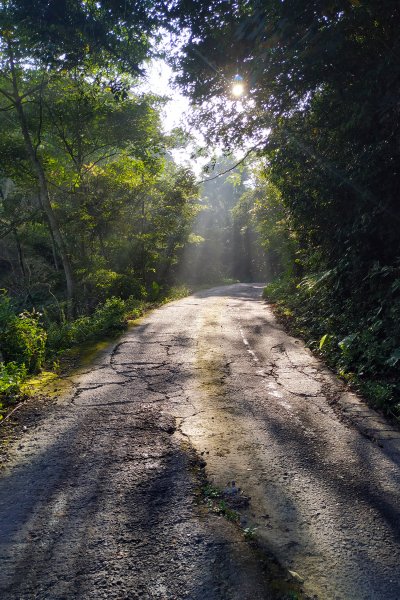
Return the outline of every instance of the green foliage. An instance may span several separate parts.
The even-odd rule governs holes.
[[[150,300],[155,301],[159,298],[161,292],[161,288],[159,284],[155,281],[152,281],[151,287],[150,290],[150,297],[149,295]]]
[[[28,2],[6,4],[1,16],[3,35],[0,40],[0,86],[4,92],[0,99],[0,124],[2,131],[0,146],[0,250],[4,260],[0,266],[0,284],[9,290],[20,310],[39,306],[53,316],[57,305],[60,321],[64,312],[70,319],[77,314],[90,315],[98,304],[113,296],[144,298],[154,279],[162,287],[173,282],[175,266],[186,242],[197,203],[197,190],[192,172],[173,163],[168,153],[175,137],[162,133],[160,114],[165,99],[141,92],[134,93],[141,72],[138,65],[149,55],[154,27],[163,17],[163,10],[154,13],[146,3],[136,3],[134,12],[108,3],[84,4],[72,1],[55,13],[39,0],[33,11]]]
[[[214,512],[223,516],[229,521],[236,523],[240,522],[240,516],[238,512],[229,507],[226,501],[222,500],[215,504],[213,508]]]
[[[244,193],[233,212],[236,219],[243,224],[253,228],[256,234],[257,243],[263,251],[262,257],[266,264],[266,279],[272,279],[283,272],[288,272],[294,270],[292,265],[296,249],[296,239],[290,229],[290,219],[278,188],[270,182],[266,174],[258,167],[253,170],[253,186],[248,192]]]
[[[78,344],[116,333],[122,330],[126,325],[127,304],[120,298],[111,297],[106,300],[104,304],[99,305],[91,316],[83,316],[73,321],[66,321],[60,324],[56,323],[51,323],[48,332],[48,354],[50,355],[73,347]]]
[[[264,287],[262,295],[263,299],[271,301],[277,303],[281,301],[288,296],[295,292],[296,286],[294,281],[289,275],[283,275],[276,279]]]
[[[87,270],[82,276],[81,283],[86,295],[90,297],[92,303],[96,304],[105,302],[107,298],[113,297],[121,297],[126,299],[132,296],[141,299],[147,297],[147,292],[144,286],[138,277],[133,272],[128,270],[124,273],[118,273],[109,269],[101,268],[97,269]]]
[[[18,53],[24,57],[33,59],[56,70],[77,69],[86,63],[93,67],[101,67],[105,70],[113,67],[120,72],[126,70],[137,73],[141,62],[146,58],[150,44],[149,36],[157,24],[161,25],[163,12],[162,7],[153,3],[153,12],[146,2],[111,2],[101,0],[94,3],[75,0],[54,3],[46,0],[38,0],[34,3],[25,0],[18,2],[9,2],[2,7],[1,22],[2,29],[14,40],[18,42]],[[120,80],[110,82],[115,97],[122,97],[125,90]]]
[[[323,350],[322,349],[325,343],[329,338],[329,334],[324,334],[321,338],[319,344],[319,350]]]
[[[210,499],[214,499],[221,498],[222,494],[221,490],[211,484],[206,484],[208,485],[205,485],[202,491],[204,496],[206,500]]]
[[[104,333],[113,333],[111,332],[119,331],[125,327],[126,323],[125,314],[126,308],[123,299],[112,297],[107,299],[103,305],[97,308],[92,318],[99,332]]]
[[[27,377],[27,370],[24,364],[20,365],[13,362],[6,363],[0,362],[0,398],[5,398],[9,400],[18,395],[20,388],[20,386]],[[0,403],[0,410],[2,405]]]
[[[166,303],[172,301],[181,299],[186,297],[192,293],[192,290],[188,286],[184,285],[176,285],[178,286],[173,286],[167,290],[165,294],[162,299],[162,303]]]
[[[202,187],[202,202],[193,226],[193,230],[188,239],[180,274],[182,280],[194,285],[219,283],[225,280],[262,280],[265,276],[265,258],[251,212],[253,207],[251,194],[247,193],[250,177],[249,169],[235,165],[234,157],[216,156],[213,162],[206,167],[213,175],[210,181],[205,180]],[[220,177],[215,177],[216,173],[221,173]]]
[[[252,539],[255,537],[255,533],[258,528],[253,526],[251,526],[243,529],[243,533],[246,538],[248,539]]]
[[[384,381],[360,381],[358,386],[362,394],[372,402],[373,406],[387,412],[388,410],[397,417],[400,417],[400,412],[399,391],[394,384],[391,384]]]
[[[45,347],[47,335],[44,329],[39,323],[40,314],[34,311],[31,312],[25,311],[20,314],[9,321],[0,335],[0,343],[4,359],[8,362],[14,362],[25,366],[28,372],[37,372],[42,367],[45,355]]]
[[[240,520],[240,514],[229,506],[229,503],[226,499],[225,501],[223,492],[213,485],[211,484],[206,484],[202,489],[202,493],[206,504],[210,510],[211,510],[215,513],[224,517],[228,520],[237,524]]]

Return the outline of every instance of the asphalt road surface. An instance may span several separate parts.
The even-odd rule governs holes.
[[[400,434],[360,402],[297,340],[287,335],[276,322],[269,307],[261,299],[262,285],[239,284],[205,291],[167,305],[143,319],[89,367],[70,377],[71,389],[25,426],[26,430],[9,448],[9,457],[0,482],[0,599],[70,599],[249,600],[296,597],[287,590],[293,584],[303,588],[307,596],[327,600],[400,600]],[[199,492],[204,464],[198,460],[205,460],[205,474],[214,487],[239,500],[238,487],[251,502],[239,504],[242,529],[206,509]],[[245,529],[259,547],[277,558],[285,570],[271,576],[272,563],[242,534]]]

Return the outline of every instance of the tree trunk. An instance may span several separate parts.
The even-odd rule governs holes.
[[[49,228],[51,240],[52,251],[53,257],[54,267],[56,271],[59,271],[59,265],[57,255],[57,246],[52,232],[50,228]]]
[[[17,229],[13,230],[14,237],[16,244],[19,262],[19,263],[23,278],[25,290],[27,296],[33,307],[34,302],[30,292],[30,288],[29,283],[27,272],[25,266],[25,262],[23,253],[22,248],[18,234]]]
[[[36,174],[39,186],[39,197],[40,203],[46,215],[51,234],[58,248],[66,280],[67,296],[68,307],[67,310],[68,316],[71,317],[73,312],[74,290],[74,283],[71,265],[67,250],[58,224],[56,216],[51,205],[45,173],[43,167],[35,149],[28,126],[21,99],[19,92],[13,53],[11,46],[9,44],[9,63],[12,77],[13,87],[13,99],[25,144],[25,147],[34,170]]]

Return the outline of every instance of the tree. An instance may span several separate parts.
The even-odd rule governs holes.
[[[46,89],[60,72],[67,73],[78,69],[81,75],[100,81],[107,77],[112,91],[117,96],[126,94],[124,82],[119,76],[120,72],[139,73],[139,64],[148,54],[150,41],[149,37],[156,23],[155,15],[143,5],[135,3],[135,11],[129,12],[126,3],[108,1],[92,3],[83,3],[72,0],[64,2],[14,2],[10,0],[3,3],[0,19],[0,72],[1,80],[0,95],[5,99],[0,111],[15,111],[26,153],[37,182],[40,203],[46,216],[50,231],[60,255],[65,275],[69,310],[72,311],[74,292],[74,278],[70,258],[61,229],[52,205],[46,173],[43,163],[41,149],[43,138],[43,102]],[[38,117],[32,122],[27,117],[27,102],[35,104]]]

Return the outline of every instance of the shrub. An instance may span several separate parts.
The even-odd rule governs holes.
[[[44,329],[39,323],[40,314],[34,311],[31,312],[25,311],[18,316],[14,316],[4,327],[0,334],[0,341],[4,359],[8,362],[14,362],[20,365],[24,364],[29,372],[37,372],[41,367],[43,363],[45,355],[45,347],[47,335]]]
[[[94,339],[100,336],[110,334],[122,330],[126,324],[125,314],[127,309],[126,304],[122,299],[113,297],[106,300],[104,304],[100,305],[91,316],[82,316],[73,321],[59,324],[55,323],[50,324],[48,331],[48,349],[50,354],[70,348],[75,345],[81,343]]]
[[[145,287],[141,281],[135,277],[133,270],[119,275],[118,280],[113,291],[113,295],[127,299],[131,297],[134,297],[138,299],[145,299],[147,295],[147,292]]]
[[[139,298],[146,298],[146,290],[142,282],[136,278],[132,270],[125,273],[118,273],[108,269],[101,268],[87,274],[82,274],[82,281],[85,285],[85,291],[94,302],[95,305],[100,302],[105,302],[107,298],[115,296],[125,298],[132,296]]]
[[[131,296],[125,301],[126,313],[127,318],[133,320],[139,318],[145,312],[147,304],[144,300],[138,300],[135,296]]]
[[[123,329],[126,324],[125,314],[126,310],[125,302],[120,298],[113,297],[108,299],[107,299],[103,305],[98,307],[91,318],[96,333],[111,333]]]
[[[27,370],[25,365],[18,365],[14,362],[9,362],[8,364],[0,363],[0,396],[9,398],[18,394],[21,383],[27,378]]]
[[[60,351],[71,347],[72,343],[72,335],[71,337],[72,329],[72,323],[65,321],[61,323],[56,322],[52,322],[48,325],[47,330],[47,352],[51,354],[54,352]]]
[[[153,281],[151,285],[151,288],[149,294],[149,299],[154,302],[159,298],[161,291],[161,286],[155,281]]]
[[[169,288],[164,296],[163,295],[162,302],[164,303],[169,302],[173,300],[176,300],[187,297],[191,292],[190,288],[184,285],[178,285]]]

